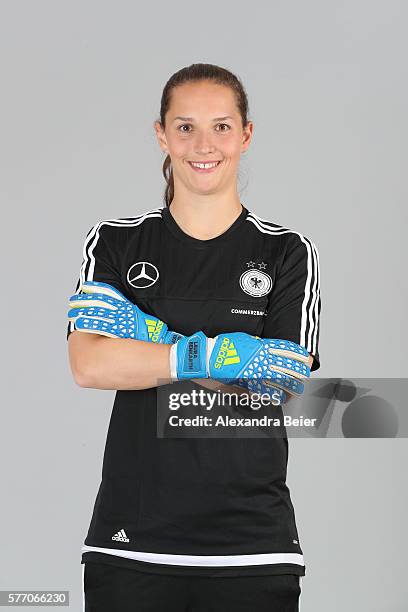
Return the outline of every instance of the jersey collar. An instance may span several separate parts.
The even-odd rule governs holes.
[[[162,209],[162,218],[170,232],[177,238],[189,245],[204,248],[210,247],[221,242],[228,240],[232,237],[245,220],[249,211],[241,202],[242,211],[235,221],[221,234],[213,238],[205,240],[199,239],[189,235],[182,230],[175,220],[170,211],[170,208],[166,206]]]

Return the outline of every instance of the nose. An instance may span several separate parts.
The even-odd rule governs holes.
[[[195,149],[196,153],[204,155],[215,151],[215,146],[212,141],[212,137],[206,132],[202,132],[197,134],[195,142]]]

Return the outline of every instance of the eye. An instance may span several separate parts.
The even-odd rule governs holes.
[[[222,131],[229,131],[231,129],[229,125],[225,123],[220,123],[216,125],[219,126],[224,126],[229,129],[226,130],[219,130]]]
[[[181,128],[186,127],[191,127],[191,124],[183,124],[177,127],[179,128],[177,128],[180,132],[185,133],[189,133],[186,131],[181,129]]]

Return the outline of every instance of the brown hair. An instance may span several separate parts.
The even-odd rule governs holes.
[[[237,106],[241,116],[243,128],[248,124],[248,101],[246,92],[239,78],[235,75],[226,69],[216,65],[203,63],[197,63],[181,69],[170,77],[163,89],[161,100],[160,113],[160,122],[163,129],[165,129],[165,117],[170,105],[171,99],[171,92],[174,88],[187,82],[207,80],[213,81],[214,83],[230,87],[235,95]],[[170,155],[167,155],[163,163],[162,172],[167,184],[164,195],[165,206],[169,206],[174,196],[174,181]]]

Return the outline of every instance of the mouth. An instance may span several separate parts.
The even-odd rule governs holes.
[[[210,173],[215,171],[222,162],[222,160],[217,160],[219,161],[209,162],[193,162],[189,161],[188,163],[192,169],[196,172],[201,173]]]

